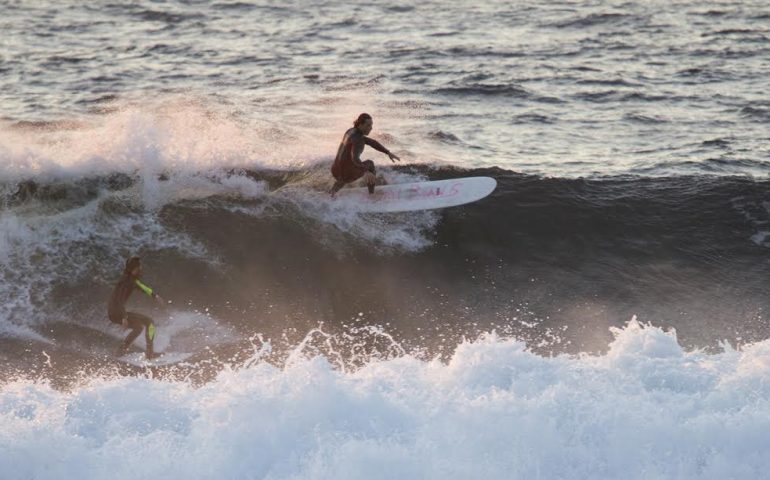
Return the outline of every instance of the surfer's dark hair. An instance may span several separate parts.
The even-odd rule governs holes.
[[[139,257],[135,256],[130,258],[126,261],[124,272],[127,274],[131,274],[132,271],[138,266],[139,266],[141,261]]]
[[[354,122],[354,126],[357,127],[367,121],[372,119],[372,116],[367,113],[361,113],[358,117]]]

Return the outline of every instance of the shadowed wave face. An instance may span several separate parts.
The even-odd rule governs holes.
[[[4,221],[2,329],[5,335],[78,351],[84,344],[71,339],[84,329],[117,335],[106,327],[105,302],[128,254],[143,255],[146,281],[174,304],[162,312],[136,294],[133,304],[174,328],[177,321],[194,323],[188,316],[201,314],[200,334],[212,328],[211,346],[230,344],[229,353],[254,334],[299,339],[321,323],[330,332],[344,332],[350,325],[386,325],[404,347],[440,352],[465,337],[495,330],[513,335],[549,352],[603,351],[610,338],[608,327],[622,325],[634,315],[658,325],[675,327],[686,346],[710,347],[725,339],[740,343],[763,338],[768,334],[762,313],[768,307],[762,280],[766,274],[770,216],[765,199],[767,182],[735,177],[712,177],[565,179],[528,176],[504,170],[406,167],[389,170],[385,176],[416,179],[494,176],[499,188],[482,201],[445,210],[390,214],[359,213],[335,202],[314,185],[326,185],[326,167],[308,171],[233,171],[187,177],[160,176],[151,187],[163,193],[164,202],[149,210],[142,202],[147,182],[122,173],[48,183],[22,182],[5,198]],[[96,336],[81,353],[90,351],[106,340]],[[207,342],[199,338],[191,348],[202,348]]]

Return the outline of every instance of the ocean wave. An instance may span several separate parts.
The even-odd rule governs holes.
[[[146,257],[151,281],[170,297],[198,309],[209,308],[223,325],[239,325],[247,332],[281,332],[290,325],[302,329],[321,321],[336,326],[364,311],[373,324],[392,323],[402,336],[438,352],[443,342],[478,329],[507,328],[553,351],[590,351],[605,348],[602,327],[639,312],[677,327],[692,345],[711,346],[723,338],[761,339],[768,330],[757,314],[768,307],[762,286],[767,243],[762,235],[769,223],[767,182],[739,177],[610,177],[591,180],[535,177],[502,170],[412,166],[383,171],[391,182],[471,176],[495,176],[499,188],[487,198],[460,208],[404,214],[361,214],[329,199],[327,167],[321,167],[296,171],[235,170],[209,174],[152,176],[120,174],[69,181],[26,183],[23,192],[8,190],[0,216],[3,227],[0,239],[0,332],[9,338],[26,337],[36,341],[57,339],[45,329],[50,322],[63,321],[91,328],[105,323],[104,302],[124,259],[136,253]],[[710,316],[717,324],[704,331],[691,318]],[[441,328],[444,339],[424,337],[419,328]],[[549,344],[550,330],[567,328],[563,341]],[[517,313],[526,303],[528,314]],[[718,293],[729,287],[730,297]]]
[[[618,13],[594,13],[577,18],[556,22],[547,26],[558,28],[580,28],[593,27],[599,25],[619,25],[632,24],[638,22],[641,17],[634,15]]]
[[[493,95],[508,96],[522,98],[529,98],[532,94],[522,87],[517,85],[501,84],[471,84],[473,85],[444,87],[436,89],[433,93],[444,95]]]

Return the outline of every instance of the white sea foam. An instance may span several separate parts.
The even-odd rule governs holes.
[[[147,378],[97,379],[63,393],[42,382],[19,380],[3,385],[0,394],[0,461],[5,479],[104,478],[150,478],[381,479],[500,479],[523,478],[560,479],[610,478],[761,479],[770,468],[770,345],[767,341],[716,354],[681,349],[674,333],[632,322],[616,332],[607,354],[543,358],[528,351],[523,343],[491,335],[459,345],[448,364],[408,357],[372,362],[350,373],[335,369],[324,357],[297,357],[282,369],[260,361],[242,369],[223,371],[215,380],[197,389],[186,383]]]
[[[114,112],[107,114],[84,116],[70,128],[20,129],[0,121],[0,184],[30,178],[41,182],[115,173],[137,174],[148,184],[161,173],[185,175],[242,168],[259,169],[298,169],[331,162],[342,136],[360,110],[374,107],[372,93],[349,91],[344,98],[323,97],[317,101],[334,103],[334,110],[315,123],[256,109],[248,118],[238,110],[214,99],[189,95],[169,95],[154,99],[143,98],[139,101],[126,101],[112,105]],[[377,110],[383,125],[396,123],[395,117],[405,118],[403,109],[380,106]],[[386,143],[397,152],[398,144],[392,139]],[[417,162],[420,158],[407,158]]]
[[[5,125],[0,143],[0,153],[4,161],[0,167],[0,179],[34,178],[41,181],[114,173],[139,173],[144,179],[164,171],[185,172],[197,172],[217,169],[257,165],[267,144],[259,141],[254,132],[247,131],[248,125],[237,123],[223,113],[192,105],[180,105],[176,110],[167,105],[165,109],[148,104],[144,107],[126,107],[110,115],[94,117],[77,129],[69,131],[16,131]]]
[[[167,350],[192,353],[202,350],[207,346],[232,341],[237,338],[231,328],[221,324],[205,313],[180,310],[173,310],[167,317],[158,322],[157,335],[154,342],[156,352]]]
[[[319,221],[323,225],[331,225],[340,231],[374,245],[408,251],[419,251],[432,244],[430,235],[440,218],[440,213],[433,211],[411,212],[407,214],[375,214],[362,212],[349,203],[331,199],[327,193],[307,192],[293,192],[289,195],[285,196],[284,200],[291,202],[298,206],[302,214]],[[327,235],[323,235],[320,239],[331,238]]]
[[[342,198],[332,199],[327,190],[317,188],[319,181],[319,175],[325,175],[326,171],[317,173],[302,181],[276,191],[270,202],[281,202],[294,206],[298,214],[324,227],[332,227],[337,231],[358,239],[378,248],[393,249],[400,251],[419,251],[433,244],[431,235],[440,219],[440,213],[436,211],[410,212],[406,214],[381,214],[362,211],[355,202]],[[406,183],[426,180],[422,175],[395,171],[385,166],[377,172],[389,183]],[[334,248],[335,237],[327,232],[319,236],[319,240]],[[255,210],[255,214],[262,215],[262,209]],[[360,187],[364,185],[353,184]]]

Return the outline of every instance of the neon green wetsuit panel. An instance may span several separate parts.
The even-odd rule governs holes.
[[[153,294],[153,290],[149,287],[141,282],[137,279],[138,280],[135,280],[136,285],[145,293],[150,296],[154,295]]]
[[[153,290],[148,286],[144,284],[136,278],[135,283],[144,293],[150,296],[153,296]],[[148,336],[150,340],[154,340],[156,330],[155,326],[152,322],[147,328]]]

